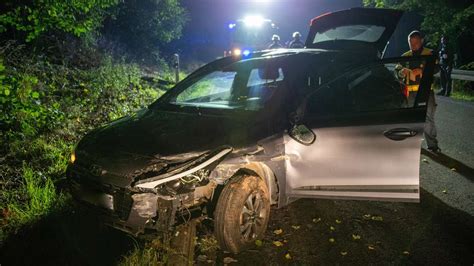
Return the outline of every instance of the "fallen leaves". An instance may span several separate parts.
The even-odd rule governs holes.
[[[283,246],[283,243],[279,241],[273,241],[273,244],[278,247]]]
[[[442,193],[447,194],[447,190],[443,190]]]
[[[329,227],[330,231],[335,231],[335,227],[331,226],[330,225],[330,229]]]
[[[411,254],[407,251],[404,251],[403,254],[405,255],[409,255]]]
[[[339,253],[343,256],[345,256],[349,253],[346,251],[342,251]]]
[[[300,229],[300,225],[292,225],[292,228],[296,230]]]
[[[317,217],[319,218],[313,218],[312,221],[314,223],[319,223],[321,220],[321,218]]]
[[[451,171],[457,171],[457,169],[455,168],[451,168]]]
[[[375,247],[373,245],[369,245],[367,246],[369,250],[375,250]]]
[[[234,262],[238,262],[239,261],[235,259],[230,257],[226,257],[223,259],[223,263],[225,264],[229,264]]]
[[[383,217],[381,216],[373,216],[370,218],[374,221],[383,221]]]
[[[335,243],[335,239],[333,238],[329,238],[328,242],[329,241],[331,243]]]
[[[277,229],[272,232],[276,235],[279,235],[283,233],[283,230],[281,229]]]
[[[291,256],[288,252],[285,256],[285,258],[289,260],[293,258]]]
[[[256,240],[255,243],[255,244],[257,247],[261,247],[263,244],[264,243],[260,240]]]
[[[355,240],[360,240],[361,238],[361,236],[356,234],[352,234],[352,239]]]
[[[336,219],[335,221],[337,224],[341,224],[343,222],[340,220]]]
[[[425,158],[421,160],[423,161],[421,162],[429,163],[429,161]]]
[[[363,214],[363,219],[368,220],[379,221],[383,221],[383,217],[381,216],[375,216],[375,215],[373,216],[369,214],[365,214],[364,216]]]

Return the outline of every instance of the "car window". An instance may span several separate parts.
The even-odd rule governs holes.
[[[379,39],[385,30],[385,27],[381,26],[373,25],[347,25],[333,28],[327,30],[322,32],[317,32],[314,38],[313,43],[314,44],[327,41],[338,40],[350,40],[354,41],[375,42]]]
[[[250,73],[249,79],[247,85],[249,87],[258,85],[262,85],[270,83],[275,81],[279,81],[283,80],[284,76],[283,77],[283,72],[281,68],[279,68],[278,71],[278,77],[275,79],[266,79],[262,78],[259,72],[259,70],[261,71],[261,69],[251,69],[253,70]]]
[[[176,103],[181,103],[204,102],[213,103],[217,104],[220,102],[224,102],[228,100],[232,87],[233,82],[237,73],[236,71],[230,71],[226,72],[222,71],[216,71],[206,75],[196,82],[190,86],[176,97]]]
[[[170,102],[172,104],[186,106],[192,106],[210,108],[233,109],[258,110],[264,107],[274,94],[276,90],[280,90],[283,84],[284,76],[282,68],[265,62],[258,63],[260,62],[239,62],[231,66],[228,66],[223,69],[211,72],[199,78],[190,85],[175,96]]]
[[[335,80],[323,86],[314,93],[309,96],[307,103],[306,113],[320,115],[334,115],[347,113],[392,110],[415,107],[415,101],[422,72],[425,62],[421,60],[410,61],[401,61],[397,63],[383,64],[376,64],[348,72]]]

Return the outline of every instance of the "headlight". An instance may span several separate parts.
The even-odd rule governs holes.
[[[70,158],[70,162],[73,163],[75,162],[76,158],[76,156],[74,150],[71,154]]]
[[[233,55],[237,56],[241,55],[241,52],[243,52],[239,49],[234,49],[233,51]]]

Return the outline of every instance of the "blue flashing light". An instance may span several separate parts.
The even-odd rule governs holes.
[[[229,29],[233,29],[236,25],[237,24],[231,23],[227,25],[229,26],[228,27]]]
[[[242,52],[242,53],[244,56],[248,56],[250,54],[250,50],[247,49]]]

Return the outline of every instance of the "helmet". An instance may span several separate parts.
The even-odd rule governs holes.
[[[280,39],[281,38],[277,35],[275,33],[272,37],[272,41],[279,41]]]
[[[292,36],[294,38],[300,38],[301,36],[302,35],[298,32],[294,32]]]

